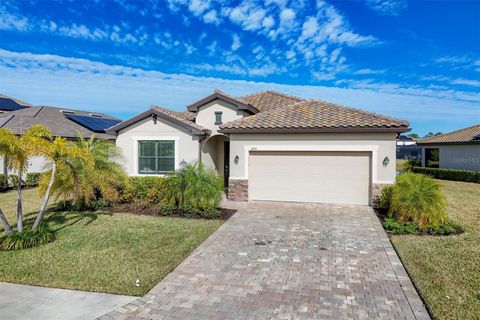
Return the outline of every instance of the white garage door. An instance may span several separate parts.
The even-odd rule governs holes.
[[[351,204],[369,205],[370,188],[370,153],[352,152],[327,152],[255,151],[250,152],[248,191],[250,200],[290,201]]]

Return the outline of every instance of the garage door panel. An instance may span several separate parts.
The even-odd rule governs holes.
[[[251,152],[249,164],[249,199],[256,200],[291,201],[336,203],[359,204],[367,205],[369,201],[370,153],[348,152]]]

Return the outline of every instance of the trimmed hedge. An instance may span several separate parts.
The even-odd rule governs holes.
[[[163,197],[163,190],[165,178],[161,177],[149,176],[137,176],[133,177],[129,177],[129,183],[127,187],[122,191],[122,202],[128,202],[142,200],[147,200],[148,202],[152,202],[157,203],[161,201]]]
[[[39,181],[41,176],[41,173],[27,173],[26,179],[25,183],[27,187],[36,187],[39,185]]]
[[[413,172],[428,175],[432,177],[437,179],[458,181],[471,182],[476,183],[480,183],[480,171],[448,169],[437,168],[413,167]]]

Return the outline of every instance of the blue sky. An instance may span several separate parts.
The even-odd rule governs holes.
[[[120,1],[1,1],[0,5],[0,92],[34,103],[106,112],[125,118],[141,112],[153,104],[180,110],[186,105],[218,89],[234,95],[248,94],[259,90],[272,89],[307,98],[317,98],[410,120],[414,132],[447,131],[480,123],[480,1],[423,1],[389,0],[315,1],[264,0],[223,1],[209,0]]]

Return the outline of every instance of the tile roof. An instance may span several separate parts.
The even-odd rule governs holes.
[[[278,92],[270,90],[266,90],[268,91],[263,91],[241,97],[237,98],[237,99],[256,108],[261,112],[268,111],[280,107],[303,101],[305,100],[303,99]]]
[[[385,116],[321,101],[317,100],[300,100],[299,102],[278,108],[273,108],[268,111],[223,124],[220,129],[224,132],[247,131],[251,132],[257,130],[263,132],[296,129],[294,130],[327,131],[333,130],[364,129],[369,130],[376,129],[380,131],[386,129],[398,132],[408,131],[409,122],[402,120],[398,120]]]
[[[476,144],[480,144],[480,124],[441,135],[422,139],[417,142],[417,144]]]
[[[188,111],[184,112],[178,112],[157,106],[153,106],[152,109],[156,111],[164,114],[179,121],[196,129],[200,131],[208,132],[207,131],[209,130],[199,125],[194,122],[195,117],[194,113]]]
[[[91,112],[82,111],[44,106],[37,106],[6,113],[0,115],[0,127],[10,129],[15,134],[21,134],[31,126],[39,124],[44,125],[49,128],[53,135],[69,138],[75,138],[78,131],[85,137],[90,137],[94,132],[68,119],[62,111],[73,112],[77,115],[86,116],[91,116]],[[97,138],[114,139],[115,137],[111,135],[103,133],[95,133]],[[119,119],[108,115],[99,113],[98,113],[93,113],[106,119]]]

